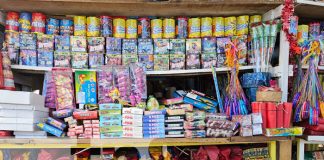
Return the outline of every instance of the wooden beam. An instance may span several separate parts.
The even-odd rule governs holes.
[[[289,158],[289,160],[292,159],[292,141],[290,140],[288,141],[279,141],[279,160],[286,159],[288,160]]]

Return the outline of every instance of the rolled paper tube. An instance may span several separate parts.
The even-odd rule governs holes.
[[[276,123],[277,117],[276,111],[277,109],[275,103],[269,102],[266,103],[267,108],[266,112],[267,118],[267,124],[266,128],[276,128],[276,127],[277,121]]]
[[[283,113],[284,115],[283,124],[284,122],[283,127],[286,128],[290,128],[291,121],[292,111],[292,103],[286,102],[283,104],[284,111]]]
[[[252,102],[251,107],[252,105],[252,113],[261,113],[261,103],[263,102]]]
[[[261,102],[259,106],[259,107],[261,111],[262,119],[263,123],[262,124],[262,128],[266,128],[267,124],[267,106],[265,102]]]
[[[279,105],[278,103],[277,110],[277,128],[283,128],[283,122],[284,116],[283,105],[281,102]]]

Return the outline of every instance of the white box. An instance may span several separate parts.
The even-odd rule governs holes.
[[[138,120],[136,121],[141,120],[143,119],[143,115],[129,114],[123,114],[122,116],[122,120]]]
[[[132,114],[143,115],[144,111],[143,109],[139,108],[132,107],[130,108],[123,108],[122,110],[122,114]]]
[[[48,134],[44,131],[14,131],[13,135],[14,134],[16,136],[45,136]]]
[[[29,105],[13,104],[1,104],[0,102],[0,109],[6,109],[21,110],[29,110],[36,111],[49,112],[49,109],[44,107],[45,106],[35,106]]]
[[[45,103],[45,99],[43,96],[30,92],[16,91],[0,90],[0,103],[9,104],[17,104],[30,105],[40,107],[44,107]]]
[[[123,126],[123,132],[141,132],[142,134],[143,131],[143,127],[129,126]]]
[[[19,135],[14,137],[17,139],[33,139],[31,138],[40,139],[44,139],[48,138],[47,135],[43,136],[41,136],[35,135],[37,136],[33,135],[35,136],[31,135]]]
[[[141,120],[122,120],[122,125],[125,126],[140,126],[140,128],[143,124],[142,118]]]
[[[37,124],[17,124],[7,123],[4,123],[0,124],[0,130],[15,131],[37,131],[41,130],[35,125]]]
[[[20,118],[18,117],[27,118],[36,118],[38,117],[47,118],[49,114],[48,112],[39,111],[27,110],[20,110],[4,109],[0,109],[0,117],[16,117]]]
[[[123,138],[143,138],[143,133],[137,132],[123,132]]]
[[[44,117],[28,118],[4,118],[0,117],[0,129],[1,131],[2,124],[31,124],[44,122],[47,119]]]

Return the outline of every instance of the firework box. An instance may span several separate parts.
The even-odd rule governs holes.
[[[143,115],[144,110],[140,108],[130,107],[132,108],[123,108],[122,110],[122,114],[134,114]]]
[[[123,132],[121,131],[119,132],[112,132],[102,133],[100,134],[100,138],[104,139],[107,138],[122,138]]]
[[[54,55],[53,51],[42,50],[38,50],[38,66],[49,67],[53,67],[54,61]]]
[[[169,70],[169,54],[157,54],[159,55],[154,55],[154,70]]]
[[[206,110],[204,111],[210,112],[214,112],[216,108],[215,109],[216,105],[215,105],[204,103],[198,100],[187,97],[184,98],[184,103],[192,104],[195,107],[199,109]]]
[[[100,127],[109,126],[121,126],[122,125],[121,120],[112,120],[110,121],[100,121]]]
[[[19,64],[21,65],[36,66],[37,66],[37,54],[36,50],[20,50]]]
[[[112,65],[121,65],[122,63],[122,55],[120,54],[106,54],[105,63],[105,64]]]
[[[87,38],[88,44],[88,49],[89,53],[104,53],[105,51],[105,38],[103,37],[89,37]]]
[[[153,54],[153,44],[152,39],[138,39],[138,54],[141,55],[146,55]]]
[[[171,56],[173,54],[185,54],[186,52],[186,43],[185,39],[170,39],[170,52]]]
[[[256,94],[256,101],[259,102],[279,102],[277,103],[281,102],[282,94],[282,92],[280,91],[257,91]]]
[[[109,54],[121,54],[122,52],[122,39],[120,38],[107,37],[106,40],[106,53]]]
[[[269,137],[282,136],[302,136],[303,134],[304,128],[302,127],[295,127],[291,128],[271,128],[273,129],[269,128],[265,129],[265,135]]]
[[[165,134],[145,134],[147,135],[143,135],[143,138],[147,139],[160,138],[165,138]]]
[[[97,81],[96,78],[96,72],[94,71],[76,71],[75,74],[75,82],[76,98],[76,102],[80,104],[95,104],[97,103],[96,86]]]
[[[19,37],[20,43],[20,49],[23,50],[36,50],[37,47],[35,46],[37,46],[36,41],[37,43],[37,39],[36,34],[32,33],[20,33],[20,39]]]
[[[150,129],[157,128],[164,128],[164,126],[165,128],[164,123],[143,123],[143,128],[147,129],[152,128]]]
[[[39,49],[49,51],[53,51],[54,49],[54,35],[38,34],[37,37],[37,49]]]
[[[186,69],[200,69],[200,55],[198,54],[187,54],[186,57]]]
[[[141,121],[143,119],[143,115],[129,114],[123,114],[122,117],[123,120],[128,120]]]
[[[147,72],[148,71],[152,71],[154,66],[154,55],[150,54],[140,54],[139,56],[138,54],[139,63],[143,64]]]
[[[71,56],[70,52],[66,51],[68,52],[62,51],[55,51],[54,54],[54,66],[57,67],[70,67],[71,65]]]
[[[200,55],[201,53],[201,39],[187,39],[186,42],[186,54],[189,55],[189,54]]]
[[[209,37],[207,38],[203,38],[202,41],[202,53],[204,54],[208,53],[209,54],[215,54],[216,56],[216,38],[214,37]]]
[[[172,70],[176,70],[185,69],[185,54],[170,54],[170,69]]]
[[[114,110],[110,109],[106,109],[108,110],[99,110],[99,114],[100,116],[105,115],[121,115],[121,110],[119,109]]]
[[[154,54],[167,54],[168,56],[169,52],[169,39],[154,39]]]
[[[165,115],[166,114],[166,110],[164,109],[160,110],[156,110],[148,111],[144,111],[144,115]]]
[[[125,126],[142,126],[143,124],[143,120],[141,119],[122,119],[122,125]]]
[[[104,133],[115,132],[122,132],[123,129],[122,126],[107,126],[103,127],[100,127],[100,133]]]
[[[163,126],[153,127],[149,127],[145,125],[143,125],[143,132],[154,131],[163,131],[164,133],[165,129],[164,124]]]
[[[203,69],[211,68],[212,66],[216,66],[217,64],[217,57],[216,53],[205,53],[207,54],[202,54],[201,57],[201,65]]]
[[[72,67],[73,68],[79,69],[88,68],[88,53],[84,52],[72,52],[71,54],[72,56],[70,57],[72,57],[71,61]]]
[[[104,54],[98,53],[89,53],[89,67],[92,68],[97,68],[103,65],[104,65]]]
[[[55,50],[58,51],[70,51],[70,36],[58,36],[57,34],[54,38],[55,44]]]
[[[138,55],[136,54],[123,54],[122,57],[122,63],[123,65],[127,65],[131,63],[137,63],[138,61]]]
[[[143,123],[164,123],[165,120],[163,119],[151,119],[145,118],[147,119],[143,119]]]
[[[71,36],[70,40],[71,42],[70,41],[71,47],[71,51],[74,52],[86,52],[87,50],[87,42],[86,37],[82,36]]]
[[[112,103],[109,103],[105,104],[99,104],[99,110],[121,110],[122,109],[122,105],[120,104]]]
[[[137,52],[137,39],[123,39],[122,48],[122,54],[135,54],[136,56]]]
[[[138,134],[138,132],[142,133],[143,131],[143,127],[129,126],[123,126],[123,132],[137,132]]]
[[[108,115],[100,115],[100,122],[111,121],[122,121],[122,116],[117,114],[113,115],[112,114]]]

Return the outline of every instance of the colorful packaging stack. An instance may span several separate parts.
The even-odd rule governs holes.
[[[37,54],[38,66],[48,67],[52,67],[54,66],[53,61],[54,63],[54,35],[38,34],[37,35]]]
[[[216,38],[214,37],[210,37],[208,38],[203,38],[202,41],[202,47],[201,64],[202,68],[211,68],[213,66],[215,67],[217,63],[216,50]]]
[[[199,69],[201,68],[200,64],[201,48],[201,39],[187,39],[186,42],[186,69]]]
[[[20,47],[19,63],[20,65],[37,66],[37,48],[36,50],[37,43],[36,45],[37,39],[36,34],[32,33],[20,33],[20,39],[19,37],[20,45],[19,43]]]
[[[138,62],[137,49],[138,51],[137,46],[137,39],[123,39],[122,48],[122,65],[127,65],[131,63],[136,63]]]
[[[100,121],[100,137],[103,138],[122,138],[123,134],[122,125],[122,114],[121,116],[122,104],[108,103],[106,104],[101,104],[99,105]]]
[[[8,54],[10,58],[11,64],[18,64],[19,62],[19,50],[20,42],[19,37],[20,39],[19,33],[14,31],[10,31],[6,30],[5,35],[4,41],[6,45],[8,52]]]
[[[154,70],[169,70],[169,39],[154,39]]]
[[[75,135],[71,134],[70,136],[77,136],[77,138],[99,138],[99,130],[98,111],[96,110],[92,111],[84,110],[75,110],[73,113],[73,118],[77,120],[79,125],[76,125],[74,129],[70,129],[69,132],[75,132]],[[69,119],[66,121],[74,121],[73,119]]]
[[[153,47],[153,43],[152,39],[138,39],[138,57],[139,63],[142,63],[145,67],[147,71],[151,71],[154,70],[154,64]]]
[[[71,61],[70,44],[70,36],[68,35],[57,35],[53,38],[55,38],[55,44],[54,61],[54,67],[71,67]]]
[[[106,40],[106,54],[105,63],[109,65],[121,65],[122,63],[122,39],[120,38],[107,37]]]
[[[71,47],[71,52],[72,58],[71,60],[72,68],[82,69],[83,68],[88,68],[88,61],[87,44],[87,40],[85,36],[72,36],[70,37],[71,43],[70,41]]]
[[[165,125],[164,120],[165,122],[165,117],[166,111],[164,110],[154,110],[152,111],[146,111],[144,112],[143,121],[143,137],[146,138],[165,138]]]
[[[185,63],[186,43],[185,39],[170,39],[170,45],[169,43],[170,53],[170,70],[176,70],[185,69]]]
[[[37,126],[41,129],[49,133],[58,137],[60,137],[64,136],[64,129],[66,128],[66,124],[62,121],[49,117],[48,117],[46,121],[46,123],[38,123]]]
[[[205,111],[195,110],[192,112],[186,112],[185,118],[186,116],[186,121],[184,122],[185,136],[187,138],[201,138],[206,137],[206,131],[205,129],[206,125],[205,121],[206,117],[206,115]]]
[[[262,117],[260,113],[252,113],[254,114],[244,115],[233,115],[232,117],[232,121],[234,122],[238,122],[240,125],[240,136],[244,136],[242,137],[249,136],[258,135],[262,135]]]
[[[104,61],[105,45],[105,38],[103,37],[88,37],[87,39],[88,43],[89,61],[89,68],[97,68],[103,65],[104,65]]]
[[[239,123],[235,122],[229,121],[227,115],[226,117],[226,114],[219,113],[221,114],[208,113],[206,116],[206,120],[207,120],[206,124],[207,130],[206,128],[206,133],[207,137],[231,137],[235,135],[238,131]]]
[[[99,120],[83,120],[83,126],[84,130],[83,134],[81,134],[77,137],[80,138],[100,138]]]
[[[188,104],[192,104],[195,108],[206,111],[210,113],[215,113],[216,107],[218,104],[215,100],[209,97],[203,93],[198,92],[194,90],[190,91],[192,92],[185,93],[182,95],[180,96],[183,96],[183,102]]]
[[[96,72],[94,71],[76,71],[75,74],[75,85],[76,99],[76,103],[79,104],[79,109],[83,109],[83,107],[81,107],[85,104],[97,104],[97,91],[96,87],[97,85]]]
[[[226,47],[227,45],[231,43],[231,39],[228,37],[223,37],[221,38],[217,38],[216,42],[217,46],[217,67],[222,67],[226,66],[225,61],[226,63],[226,56],[225,52],[227,48]]]
[[[64,118],[64,120],[67,124],[68,122],[68,129],[67,136],[70,138],[77,138],[77,134],[79,134],[82,132],[80,131],[77,132],[76,130],[77,124],[77,120],[75,119],[71,116],[69,117]]]
[[[123,134],[123,138],[143,138],[143,109],[139,108],[131,107],[133,108],[123,108],[122,111],[122,120],[123,130],[122,128]]]

